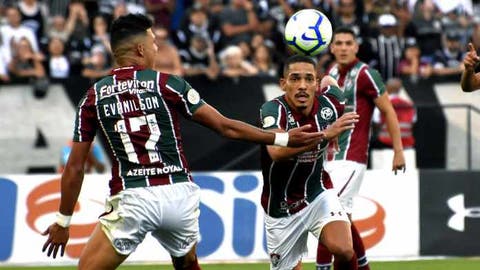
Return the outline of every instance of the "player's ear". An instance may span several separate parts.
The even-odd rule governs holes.
[[[145,47],[143,43],[138,43],[136,46],[137,52],[140,56],[144,56]]]

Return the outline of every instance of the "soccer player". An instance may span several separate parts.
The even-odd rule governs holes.
[[[99,221],[79,260],[79,269],[115,269],[136,249],[148,232],[170,253],[174,269],[200,269],[195,250],[199,235],[199,187],[194,183],[184,155],[178,119],[179,113],[229,138],[285,146],[301,146],[320,141],[325,134],[320,132],[307,132],[309,125],[282,133],[268,132],[245,123],[227,118],[203,101],[197,92],[185,81],[179,77],[154,71],[153,65],[157,48],[151,22],[146,16],[129,14],[121,17],[114,21],[111,28],[111,45],[116,65],[111,74],[98,81],[88,90],[79,105],[75,122],[72,150],[61,179],[61,200],[56,220],[43,234],[48,236],[42,250],[55,258],[58,252],[62,257],[69,237],[69,226],[83,181],[84,165],[97,129],[101,131],[110,145],[110,151],[113,161],[109,185],[111,195],[106,200],[106,212],[100,216]]]
[[[462,74],[461,81],[461,85],[463,92],[471,92],[480,89],[480,72],[475,72],[478,67],[478,63],[480,62],[480,58],[477,54],[476,50],[472,43],[469,43],[468,46],[469,50],[465,56],[463,63],[465,68]]]
[[[366,167],[369,142],[370,127],[374,106],[378,107],[381,113],[385,116],[387,129],[392,139],[394,154],[392,165],[392,170],[396,172],[400,169],[405,169],[405,162],[397,117],[389,99],[379,73],[358,60],[356,56],[359,48],[354,32],[350,29],[344,27],[335,29],[330,47],[331,52],[335,58],[335,64],[329,69],[328,74],[336,79],[346,98],[346,106],[357,112],[359,116],[359,121],[353,130],[348,130],[338,137],[338,151],[325,163],[325,169],[330,176],[344,208],[351,219],[353,204],[353,197],[358,193]],[[358,261],[359,270],[370,269],[365,254],[365,249],[358,231],[352,221],[351,226],[353,245]],[[331,255],[327,248],[320,243],[317,253],[317,270],[327,270],[331,268]]]
[[[312,127],[312,131],[323,131],[326,135],[325,140],[299,148],[291,148],[272,146],[262,146],[262,170],[264,182],[261,203],[265,212],[264,220],[266,231],[267,247],[271,262],[271,269],[301,269],[301,259],[307,248],[307,238],[309,232],[322,242],[335,257],[335,266],[337,270],[357,269],[357,262],[352,244],[349,219],[342,207],[330,181],[328,174],[324,173],[322,166],[329,140],[337,136],[344,131],[352,129],[359,116],[355,113],[343,114],[343,92],[335,86],[327,86],[321,95],[316,94],[319,84],[316,72],[316,62],[309,57],[296,55],[286,59],[280,85],[285,94],[263,104],[260,112],[263,129],[275,132],[283,132],[309,123]]]

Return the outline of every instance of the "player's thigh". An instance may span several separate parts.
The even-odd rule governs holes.
[[[340,220],[341,221],[349,222],[348,216],[341,204],[335,190],[332,189],[328,189],[324,191],[313,200],[306,209],[305,213],[303,216],[303,222],[310,233],[311,232],[319,240],[324,227],[331,222]]]
[[[162,212],[163,216],[162,221],[162,226],[156,230],[152,232],[152,236],[167,250],[172,257],[182,257],[188,254],[199,240],[199,216],[200,212],[199,208],[200,200],[200,191],[197,185],[191,184],[177,184],[171,192],[175,193],[186,194],[183,196],[176,196],[175,198],[162,202]]]
[[[110,241],[102,230],[99,222],[95,228],[95,229],[81,255],[79,262],[79,269],[83,270],[92,269],[97,269],[101,270],[114,269],[118,267],[128,256],[124,255],[121,255],[115,251]]]
[[[338,220],[327,223],[323,229],[320,238],[320,240],[329,251],[334,254],[340,254],[348,252],[352,250],[353,243],[352,240],[350,227],[350,223],[345,221]]]
[[[271,263],[271,269],[294,269],[305,255],[307,252],[307,244],[308,232],[301,217],[302,211],[294,215],[288,217],[278,218],[274,218],[266,215],[264,219],[266,232],[267,246],[267,250],[269,254]]]

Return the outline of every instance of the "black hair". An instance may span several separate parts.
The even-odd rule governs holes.
[[[282,78],[288,71],[291,64],[298,63],[307,63],[313,65],[313,66],[316,70],[317,66],[317,63],[315,59],[311,57],[307,56],[301,55],[296,54],[296,55],[291,56],[284,61],[283,68],[283,73],[281,74]]]
[[[138,14],[128,14],[120,17],[113,21],[111,28],[110,39],[111,47],[114,51],[116,47],[120,45],[122,41],[131,37],[138,35],[145,35],[147,29],[151,28],[153,24],[151,20],[146,16],[142,14],[136,13]]]
[[[336,34],[351,34],[354,38],[355,39],[357,35],[355,33],[353,29],[349,27],[342,26],[340,27],[335,28],[333,35],[334,38]]]

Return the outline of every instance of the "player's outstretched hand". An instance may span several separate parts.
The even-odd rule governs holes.
[[[48,238],[42,248],[42,252],[45,252],[48,248],[47,255],[48,256],[52,255],[53,258],[55,258],[60,248],[60,256],[64,255],[66,245],[69,238],[69,231],[68,227],[66,228],[62,227],[56,223],[54,223],[48,227],[46,231],[41,234],[44,235],[48,235]]]
[[[469,69],[473,70],[475,68],[476,64],[480,62],[480,58],[477,54],[474,45],[471,43],[469,43],[468,46],[468,51],[464,58],[463,63],[465,67],[465,69]]]
[[[325,134],[322,132],[311,132],[311,125],[308,124],[297,128],[291,129],[288,132],[289,137],[288,142],[288,146],[291,147],[298,147],[310,145],[314,143],[318,143],[323,139]]]
[[[330,140],[336,137],[346,130],[350,130],[354,128],[356,123],[358,122],[359,116],[356,112],[349,112],[344,114],[339,118],[331,125],[326,129],[323,131],[325,134],[326,139]]]

